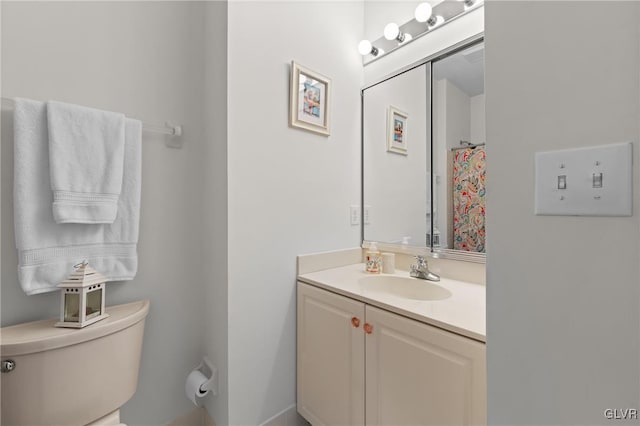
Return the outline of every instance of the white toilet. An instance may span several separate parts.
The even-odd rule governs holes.
[[[0,353],[3,371],[0,377],[1,395],[1,422],[3,426],[34,425],[120,425],[119,408],[130,399],[136,391],[143,338],[145,319],[149,309],[149,300],[107,307],[108,318],[82,329],[55,328],[56,319],[32,322],[0,328]]]

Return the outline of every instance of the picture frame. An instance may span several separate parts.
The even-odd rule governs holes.
[[[319,73],[313,71],[293,61],[292,60],[291,65],[290,88],[290,108],[289,127],[298,128],[326,136],[330,136],[331,100],[331,79]]]
[[[397,108],[390,105],[388,109],[387,128],[387,152],[397,153],[403,155],[408,155],[407,125],[408,119],[408,113],[404,112]]]

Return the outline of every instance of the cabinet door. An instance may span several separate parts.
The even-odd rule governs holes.
[[[324,425],[364,425],[364,355],[365,335],[363,331],[364,317],[364,304],[360,302],[298,282],[297,305],[297,408],[301,415],[315,426]]]
[[[366,425],[439,425],[486,425],[486,387],[485,344],[409,319],[367,305],[366,310],[367,329],[372,326],[366,340]]]

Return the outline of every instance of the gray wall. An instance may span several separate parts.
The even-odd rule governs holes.
[[[640,311],[639,307],[640,207],[637,197],[640,107],[640,2],[585,2],[491,1],[486,4],[486,88],[488,193],[487,198],[487,283],[488,415],[490,425],[606,424],[605,408],[637,408],[640,400]],[[534,216],[534,152],[630,141],[634,143],[634,215],[628,218]]]
[[[2,97],[20,96],[43,100],[55,99],[116,111],[153,123],[171,120],[184,125],[184,149],[176,150],[165,147],[162,136],[145,133],[143,137],[142,201],[138,275],[132,282],[108,284],[107,305],[150,298],[151,309],[147,320],[138,392],[123,409],[122,419],[130,425],[160,425],[194,408],[184,395],[184,381],[191,368],[198,363],[203,352],[204,310],[205,306],[202,263],[211,259],[211,251],[203,260],[202,240],[205,143],[216,144],[216,137],[203,137],[205,9],[203,2],[2,2]],[[58,316],[59,294],[26,296],[18,285],[15,266],[17,262],[14,242],[12,193],[13,171],[12,110],[3,107],[2,120],[2,242],[1,313],[2,325]],[[220,46],[214,45],[208,51],[224,69],[226,54],[213,51]],[[209,92],[212,99],[219,99],[220,86],[213,86]]]

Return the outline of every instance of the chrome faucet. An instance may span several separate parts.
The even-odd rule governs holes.
[[[410,268],[410,276],[421,279],[433,281],[440,281],[440,277],[437,275],[429,271],[426,258],[423,256],[416,256],[416,264],[412,264]]]

